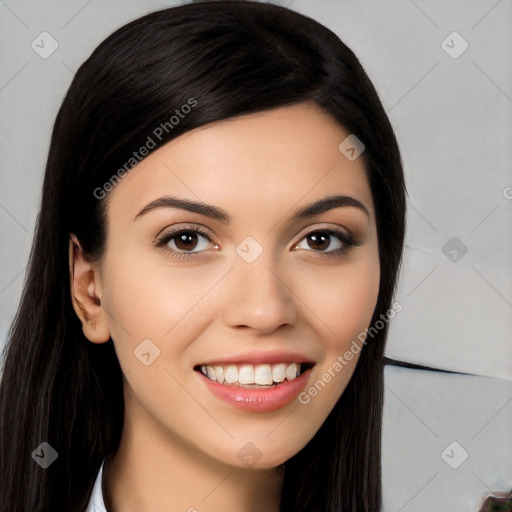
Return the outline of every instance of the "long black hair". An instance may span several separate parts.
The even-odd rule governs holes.
[[[402,256],[405,226],[406,192],[399,149],[390,122],[371,82],[355,55],[332,31],[308,17],[285,7],[249,1],[197,2],[152,12],[121,27],[104,40],[80,67],[65,96],[53,128],[36,228],[20,304],[8,334],[0,392],[0,512],[85,511],[102,459],[116,451],[120,440],[124,415],[122,374],[112,341],[100,344],[88,342],[71,302],[68,247],[70,233],[75,233],[90,261],[98,261],[105,251],[107,196],[99,201],[96,191],[116,175],[160,124],[165,126],[150,153],[181,134],[211,122],[311,100],[365,144],[363,158],[375,207],[381,272],[379,293],[372,324],[390,309]],[[376,512],[381,509],[381,431],[383,400],[383,355],[388,323],[363,348],[352,379],[323,426],[307,446],[286,463],[281,510],[297,512],[316,511]],[[45,441],[58,453],[56,461],[44,470],[32,454]],[[192,99],[198,103],[176,122],[168,121]]]

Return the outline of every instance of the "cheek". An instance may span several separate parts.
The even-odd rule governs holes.
[[[120,363],[127,371],[139,362],[133,358],[143,341],[149,339],[156,346],[154,350],[164,356],[157,361],[161,365],[166,360],[179,360],[176,356],[195,338],[202,327],[202,322],[207,319],[207,308],[211,307],[208,297],[209,292],[223,274],[222,270],[203,267],[181,267],[178,271],[167,266],[160,260],[127,251],[113,251],[104,262],[104,294],[102,301],[106,314],[107,321]]]
[[[380,271],[378,257],[372,256],[334,269],[330,272],[325,271],[308,274],[302,271],[300,278],[296,280],[296,293],[306,305],[314,314],[320,332],[325,333],[323,341],[326,352],[334,350],[341,351],[355,339],[370,323],[376,304],[378,296],[380,279]]]
[[[147,335],[146,329],[162,335],[166,331],[172,327],[172,320],[183,315],[200,296],[204,291],[205,285],[197,283],[192,270],[172,273],[162,269],[162,261],[158,262],[151,258],[129,253],[120,254],[112,252],[106,260],[104,265],[105,285],[105,300],[101,302],[109,312],[119,315],[118,321],[124,320],[126,330]]]
[[[152,340],[159,346],[166,332],[173,327],[176,318],[183,316],[187,301],[187,297],[183,295],[182,287],[173,283],[166,283],[158,273],[155,266],[143,258],[134,256],[130,256],[129,252],[124,254],[118,252],[110,252],[104,263],[104,291],[102,302],[111,334],[121,361],[124,353],[130,354],[143,340],[148,338]]]
[[[315,306],[318,318],[317,323],[324,350],[322,359],[317,366],[308,385],[298,398],[297,424],[302,420],[307,437],[312,437],[331,411],[347,386],[353,374],[363,346],[364,336],[360,336],[370,324],[377,301],[380,281],[380,270],[378,257],[372,257],[336,270],[331,276],[323,275],[322,279],[316,279],[315,286],[307,279],[308,286],[301,292],[308,297]]]

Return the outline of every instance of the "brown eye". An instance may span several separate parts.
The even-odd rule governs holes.
[[[172,256],[178,258],[189,258],[197,255],[200,253],[205,251],[211,243],[210,237],[204,232],[197,228],[182,228],[166,234],[156,241],[156,245]]]
[[[189,231],[186,231],[174,236],[175,242],[176,247],[180,250],[185,250],[183,251],[191,250],[195,248],[197,244],[197,234]]]
[[[340,256],[342,255],[353,246],[356,245],[350,236],[341,231],[331,229],[313,230],[302,239],[307,241],[307,247],[301,246],[302,241],[295,245],[295,248],[303,249],[306,248],[313,249],[313,252],[318,252],[330,256]],[[326,251],[330,247],[332,248]]]
[[[311,248],[323,251],[330,245],[330,235],[314,233],[307,236],[308,244]]]

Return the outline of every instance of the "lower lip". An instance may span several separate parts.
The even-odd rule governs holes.
[[[271,387],[259,389],[255,388],[246,388],[237,385],[223,384],[212,380],[198,372],[200,376],[204,379],[209,390],[217,397],[231,405],[244,410],[252,412],[271,412],[282,408],[292,402],[306,385],[311,369],[309,369],[291,381],[286,380],[281,383]]]

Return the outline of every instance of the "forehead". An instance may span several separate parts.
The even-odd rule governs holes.
[[[365,204],[369,211],[373,213],[373,204],[362,157],[349,160],[338,147],[351,134],[334,119],[312,103],[302,103],[215,122],[190,131],[169,142],[148,156],[126,174],[111,193],[109,204],[112,215],[130,214],[131,219],[148,203],[168,193],[223,206],[227,210],[238,212],[253,210],[254,215],[261,215],[262,205],[282,205],[284,209],[336,193],[351,195]],[[278,208],[275,213],[284,213]]]

